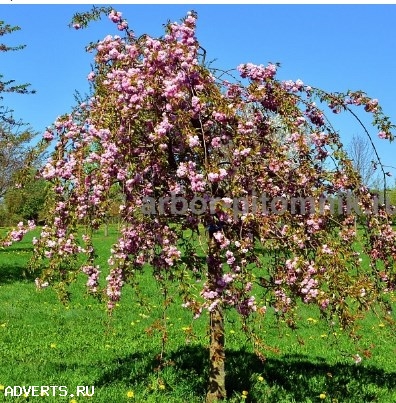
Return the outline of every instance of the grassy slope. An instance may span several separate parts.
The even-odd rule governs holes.
[[[23,270],[31,254],[30,238],[11,249],[0,251],[0,352],[1,356],[0,385],[67,385],[69,394],[74,392],[77,385],[95,386],[94,397],[73,397],[78,402],[123,402],[127,401],[148,402],[202,402],[205,396],[207,351],[207,321],[205,315],[196,321],[176,302],[166,311],[168,336],[165,356],[170,364],[159,372],[157,356],[161,351],[161,334],[156,327],[161,323],[162,294],[148,274],[142,275],[140,281],[147,302],[146,306],[140,306],[131,289],[126,288],[120,305],[110,320],[101,304],[84,293],[84,277],[73,288],[72,302],[66,307],[59,303],[54,291],[50,289],[39,291],[35,290],[34,279]],[[337,329],[333,333],[316,320],[317,312],[305,306],[301,311],[301,325],[295,333],[280,324],[276,324],[269,312],[262,325],[262,332],[267,344],[280,351],[268,350],[267,359],[263,364],[255,356],[240,329],[240,324],[233,314],[229,314],[227,322],[227,366],[229,401],[274,402],[396,402],[396,363],[395,336],[386,323],[382,324],[373,314],[363,324],[364,341],[356,345]],[[95,240],[103,265],[115,235],[115,228],[106,239],[100,231]],[[72,397],[31,397],[28,401],[70,402]],[[4,397],[0,392],[0,401],[21,402],[27,399]],[[350,356],[358,352],[363,358],[363,362],[357,365]],[[127,398],[127,391],[133,391],[135,397]],[[247,399],[242,399],[242,391],[248,391]],[[319,397],[324,392],[325,400]]]

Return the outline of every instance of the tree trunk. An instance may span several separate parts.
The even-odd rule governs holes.
[[[209,359],[210,357],[209,385],[206,400],[207,403],[215,402],[226,398],[225,379],[225,352],[224,343],[225,339],[223,310],[221,304],[218,304],[210,313],[210,342]],[[208,273],[210,289],[215,291],[217,287],[217,280],[222,277],[222,266],[218,254],[218,246],[212,236],[209,243],[208,268]]]
[[[210,403],[225,399],[226,398],[225,379],[225,360],[224,337],[224,320],[221,306],[218,306],[210,312],[210,362],[209,385],[208,391],[205,402]]]

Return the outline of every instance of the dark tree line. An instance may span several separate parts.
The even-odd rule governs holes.
[[[43,150],[40,146],[32,147],[32,141],[37,134],[30,126],[21,119],[15,118],[13,109],[5,103],[4,95],[8,93],[27,94],[35,94],[29,83],[18,83],[13,79],[6,77],[0,72],[0,225],[12,225],[16,220],[25,219],[37,219],[39,215],[39,210],[43,208],[44,187],[41,182],[36,182],[35,173],[38,169],[43,156]],[[22,50],[26,45],[9,46],[2,41],[3,37],[18,31],[20,27],[10,25],[0,20],[0,51],[4,57],[10,52]]]

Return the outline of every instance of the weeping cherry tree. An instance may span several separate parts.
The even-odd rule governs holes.
[[[192,11],[179,23],[167,23],[163,37],[135,36],[120,12],[108,9],[108,16],[123,35],[108,36],[88,48],[94,55],[94,66],[88,77],[92,87],[92,96],[72,113],[61,117],[44,134],[44,140],[56,143],[55,150],[40,174],[52,184],[53,192],[49,205],[50,217],[35,242],[35,266],[42,269],[42,280],[56,285],[63,295],[67,295],[67,285],[83,272],[88,277],[87,286],[90,292],[105,297],[110,312],[120,300],[123,286],[143,270],[151,270],[154,281],[165,291],[171,281],[177,282],[183,304],[196,318],[209,311],[209,376],[207,402],[225,399],[225,342],[224,319],[228,309],[237,311],[258,355],[262,357],[265,340],[248,325],[262,319],[268,309],[272,309],[291,326],[295,326],[297,308],[303,304],[316,305],[325,319],[349,329],[355,320],[372,306],[382,306],[386,315],[395,284],[396,235],[390,224],[390,207],[376,203],[342,146],[339,135],[327,118],[324,109],[329,107],[329,113],[368,113],[372,115],[375,129],[381,138],[393,140],[393,126],[375,99],[360,91],[332,94],[297,81],[277,80],[277,64],[259,65],[245,63],[238,66],[235,73],[239,78],[224,79],[225,74],[206,65],[205,54],[195,35],[197,15]],[[107,267],[98,267],[91,233],[105,222],[114,189],[120,196],[120,236],[111,249]],[[97,19],[100,12],[96,8],[92,13],[78,14],[73,19],[74,28],[84,28],[90,19]],[[364,214],[363,242],[355,227],[355,214]],[[206,259],[199,259],[197,238],[206,233],[204,248]],[[99,284],[100,272],[108,273],[105,287]],[[356,250],[356,241],[363,243],[363,253]],[[370,264],[363,265],[361,255],[367,255]]]

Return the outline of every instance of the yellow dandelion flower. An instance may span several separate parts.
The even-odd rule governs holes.
[[[248,394],[248,391],[244,390],[243,392],[242,390],[242,395],[245,396],[249,395]]]
[[[321,393],[319,396],[320,399],[322,400],[326,399],[326,394],[325,393]]]
[[[129,398],[133,398],[134,396],[134,392],[130,390],[127,392],[127,397]]]
[[[261,376],[259,376],[258,379],[258,381],[263,382],[264,380],[265,379]]]
[[[382,328],[383,327],[385,327],[385,324],[381,323],[378,325],[378,326]]]
[[[310,317],[306,320],[309,322],[313,323],[314,324],[318,322],[318,320],[311,317]]]
[[[164,390],[165,389],[165,385],[164,384],[160,384],[159,387],[160,390]]]
[[[73,399],[69,402],[72,403],[77,403],[77,400],[75,399]]]
[[[3,390],[1,391],[5,390],[5,386],[1,384],[0,385],[0,390]]]
[[[50,346],[52,348],[56,348],[57,347],[56,343],[51,343]]]
[[[234,334],[236,332],[234,330],[230,330],[229,332],[230,334]]]

